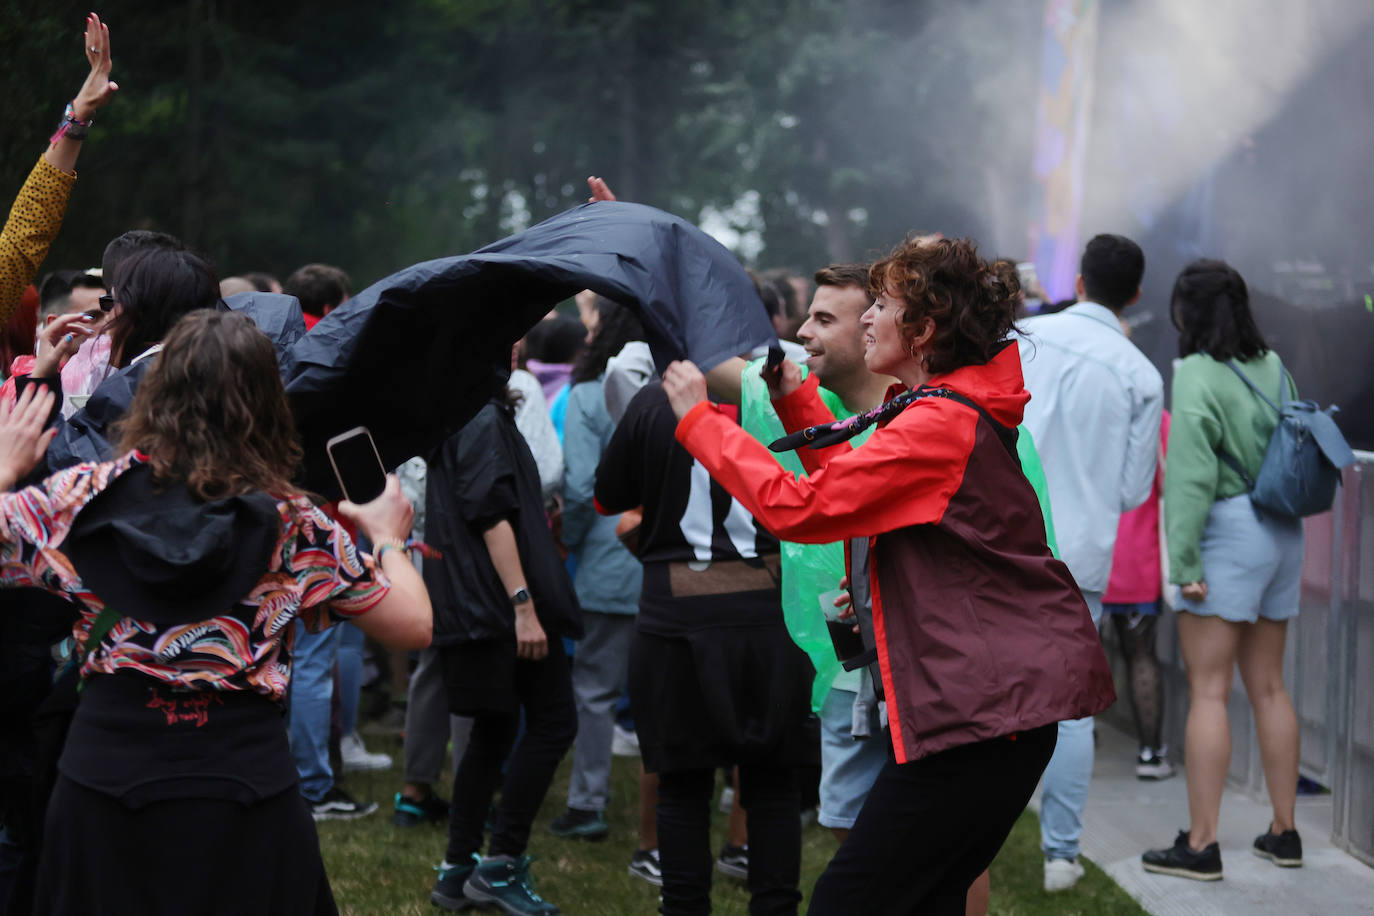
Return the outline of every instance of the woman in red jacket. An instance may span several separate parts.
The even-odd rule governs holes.
[[[766,450],[705,401],[705,379],[690,363],[674,363],[663,380],[679,422],[676,438],[777,537],[804,543],[856,538],[852,576],[868,583],[873,619],[861,627],[877,661],[879,696],[886,699],[892,757],[881,772],[852,832],[814,888],[810,913],[963,913],[967,886],[989,865],[1028,800],[1054,748],[1057,722],[1099,713],[1116,699],[1107,662],[1084,602],[1066,566],[1051,555],[1036,497],[1015,456],[1015,432],[1027,400],[1016,342],[1009,341],[1019,290],[1011,265],[986,263],[969,240],[908,241],[872,267],[870,291],[877,299],[864,317],[867,368],[899,378],[882,408],[837,424],[817,395],[815,377],[803,381],[790,363],[771,381],[774,406],[795,441],[811,443],[798,451],[811,476],[798,478],[780,468]],[[879,426],[862,450],[848,449],[845,438],[874,423]]]

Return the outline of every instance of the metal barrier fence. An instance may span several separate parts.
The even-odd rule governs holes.
[[[1290,626],[1285,659],[1285,676],[1297,713],[1301,738],[1300,773],[1331,790],[1333,803],[1332,842],[1374,866],[1374,453],[1357,452],[1358,462],[1347,470],[1333,511],[1305,520],[1306,544],[1299,615]],[[1232,739],[1231,780],[1254,797],[1267,797],[1253,719],[1242,683],[1236,674],[1229,706]],[[1172,613],[1160,622],[1158,650],[1164,671],[1167,708],[1165,726],[1170,756],[1181,761],[1188,702],[1187,682],[1179,655]],[[1119,696],[1125,699],[1125,671],[1110,627],[1102,628],[1116,672]],[[1128,704],[1121,701],[1106,716],[1133,732]]]

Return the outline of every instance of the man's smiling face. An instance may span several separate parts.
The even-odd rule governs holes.
[[[833,389],[835,380],[850,377],[855,373],[867,371],[864,361],[864,331],[859,320],[871,302],[866,291],[862,287],[822,285],[817,288],[808,312],[808,317],[799,330],[797,336],[809,355],[806,366],[816,375],[823,386]]]

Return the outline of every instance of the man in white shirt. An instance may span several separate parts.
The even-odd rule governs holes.
[[[1032,434],[1043,462],[1061,556],[1080,586],[1096,621],[1100,618],[1120,515],[1147,500],[1155,473],[1163,399],[1161,374],[1123,333],[1120,313],[1139,299],[1145,259],[1138,244],[1120,235],[1097,235],[1085,247],[1076,284],[1077,303],[1062,312],[1024,320],[1020,344],[1025,385],[1031,396],[1023,421]],[[1082,820],[1093,763],[1092,719],[1060,722],[1058,744],[1043,779],[1041,824],[1045,891],[1071,888],[1084,873],[1077,859]]]

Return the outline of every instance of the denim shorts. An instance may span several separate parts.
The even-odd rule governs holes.
[[[1275,621],[1287,620],[1298,613],[1304,546],[1304,534],[1301,520],[1274,516],[1255,507],[1247,493],[1215,502],[1210,510],[1200,542],[1203,577],[1208,591],[1206,599],[1200,602],[1180,598],[1178,609],[1199,615],[1216,616],[1229,621],[1254,623],[1261,617]]]
[[[851,829],[880,770],[888,758],[886,732],[877,732],[871,737],[856,740],[851,735],[854,692],[832,688],[828,693],[820,711],[822,775],[819,790],[820,802],[817,820],[823,827]]]

